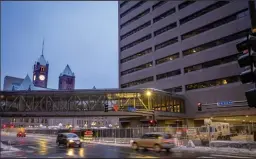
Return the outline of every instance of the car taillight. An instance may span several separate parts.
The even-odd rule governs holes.
[[[163,143],[172,143],[174,141],[170,139],[165,139],[164,138]]]

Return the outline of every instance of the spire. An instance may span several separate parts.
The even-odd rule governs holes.
[[[64,70],[60,75],[61,76],[65,75],[68,76],[75,76],[73,72],[71,70],[68,64],[67,64]]]
[[[42,49],[42,55],[43,57],[44,49],[44,40],[43,38]]]

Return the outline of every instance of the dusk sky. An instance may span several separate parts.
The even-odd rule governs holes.
[[[28,74],[32,79],[33,67],[34,63],[41,55],[43,37],[45,41],[44,55],[49,64],[49,75],[48,88],[58,88],[58,78],[60,74],[68,63],[76,76],[76,89],[89,89],[95,86],[98,88],[114,88],[118,87],[118,7],[118,2],[114,1],[104,2],[105,1],[85,2],[62,2],[2,2],[1,15],[1,49],[2,57],[1,61],[2,69],[1,75],[2,83],[6,75],[23,78]]]

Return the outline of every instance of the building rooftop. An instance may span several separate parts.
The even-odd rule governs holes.
[[[61,76],[65,76],[63,75],[70,76],[76,76],[74,74],[71,70],[69,65],[66,65],[66,66],[64,70],[60,75]]]
[[[55,90],[53,89],[47,88],[43,88],[34,86],[34,85],[30,77],[28,76],[30,75],[26,75],[26,76],[23,80],[23,78],[12,77],[10,76],[6,76],[4,80],[4,86],[3,91],[25,91],[29,90],[33,91],[46,90]]]
[[[43,53],[39,58],[37,62],[38,62],[42,65],[45,65],[49,63],[45,60]]]

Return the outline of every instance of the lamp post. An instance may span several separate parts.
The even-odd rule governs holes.
[[[148,98],[148,109],[151,109],[150,97],[152,96],[152,92],[149,90],[146,91],[146,95]]]

